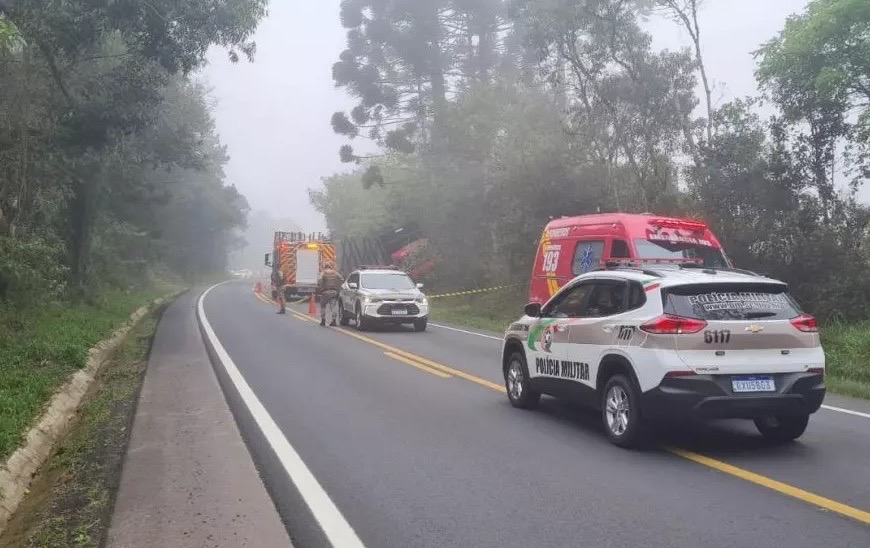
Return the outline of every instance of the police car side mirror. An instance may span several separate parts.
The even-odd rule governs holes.
[[[534,303],[529,303],[525,306],[524,311],[527,316],[532,317],[540,317],[542,308],[541,304],[533,302]]]
[[[349,289],[354,289],[352,290],[358,289],[358,284],[352,282],[347,284]]]

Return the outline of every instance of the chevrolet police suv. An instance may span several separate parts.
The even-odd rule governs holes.
[[[423,284],[415,284],[407,274],[399,270],[380,267],[364,268],[351,272],[341,289],[339,296],[340,324],[346,326],[353,319],[358,330],[364,330],[375,325],[392,324],[412,324],[416,331],[424,331],[427,327],[429,311],[428,300],[421,290]]]
[[[514,407],[535,408],[542,394],[579,401],[600,411],[607,436],[618,446],[631,447],[647,441],[651,422],[674,420],[736,418],[753,420],[762,435],[777,441],[790,441],[803,435],[810,415],[819,409],[825,395],[825,361],[815,318],[802,312],[784,283],[743,270],[691,268],[676,265],[658,268],[615,267],[590,272],[573,279],[544,304],[529,303],[522,318],[507,328],[501,360],[509,400]]]

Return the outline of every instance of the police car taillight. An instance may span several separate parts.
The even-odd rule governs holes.
[[[671,315],[663,315],[640,326],[640,329],[648,333],[655,334],[690,334],[699,332],[707,326],[707,322],[703,320],[682,317]]]
[[[799,330],[803,332],[818,332],[818,326],[817,321],[812,315],[804,314],[796,318],[790,320],[791,324]]]

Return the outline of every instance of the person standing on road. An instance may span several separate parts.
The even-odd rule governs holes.
[[[279,307],[277,313],[278,314],[286,314],[284,295],[284,282],[282,270],[276,270],[273,272],[272,283],[276,291],[276,299]]]
[[[326,309],[329,308],[331,313],[331,319],[330,326],[336,326],[336,315],[341,312],[337,310],[339,290],[344,281],[344,279],[339,272],[335,270],[332,263],[328,261],[324,265],[324,269],[321,273],[318,280],[318,291],[320,295],[320,300],[321,326],[326,326]]]

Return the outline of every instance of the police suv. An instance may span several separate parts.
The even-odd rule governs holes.
[[[824,375],[825,361],[815,318],[803,313],[782,282],[742,270],[673,265],[651,268],[620,266],[585,273],[565,285],[546,304],[529,303],[522,318],[507,328],[501,360],[509,400],[516,408],[535,408],[542,394],[573,399],[600,410],[607,435],[618,446],[633,447],[646,439],[650,422],[668,420],[734,418],[752,419],[762,435],[778,441],[790,441],[803,435],[810,415],[819,409],[825,395]]]
[[[424,331],[427,327],[429,311],[428,299],[421,290],[424,285],[412,281],[408,274],[395,268],[364,266],[350,274],[340,290],[339,298],[340,324],[346,327],[353,318],[359,331],[380,324],[411,324],[416,331]]]

